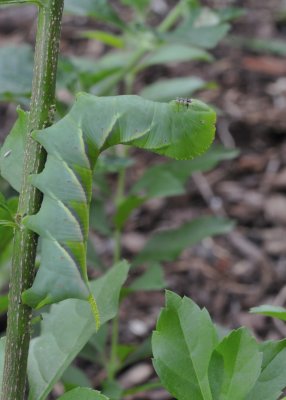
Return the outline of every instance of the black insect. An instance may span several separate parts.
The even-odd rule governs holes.
[[[176,98],[176,102],[179,104],[180,104],[184,105],[188,107],[192,102],[192,99],[186,98],[178,98],[180,97]]]

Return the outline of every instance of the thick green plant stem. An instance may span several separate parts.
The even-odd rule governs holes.
[[[178,2],[178,3],[168,14],[164,20],[163,20],[158,28],[158,31],[162,33],[163,33],[169,30],[175,23],[182,14],[185,7],[185,0],[182,0]]]
[[[52,123],[55,106],[55,93],[57,64],[62,16],[64,0],[46,0],[45,5],[39,8],[33,83],[28,131],[26,140],[24,166],[17,218],[19,228],[15,233],[9,296],[8,319],[3,380],[1,400],[25,400],[26,384],[26,373],[30,336],[30,324],[32,312],[30,308],[22,303],[21,298],[22,292],[30,288],[33,282],[35,273],[35,259],[37,243],[37,235],[33,232],[26,229],[21,225],[21,218],[26,215],[35,214],[39,209],[42,198],[41,194],[29,181],[29,175],[38,173],[42,170],[46,157],[45,152],[40,145],[32,139],[31,132],[48,126]]]

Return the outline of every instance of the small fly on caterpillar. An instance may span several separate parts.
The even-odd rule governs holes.
[[[187,109],[192,103],[192,99],[188,98],[181,98],[177,97],[176,99],[176,103],[182,105],[187,106]]]

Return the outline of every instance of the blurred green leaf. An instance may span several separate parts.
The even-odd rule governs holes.
[[[176,177],[171,171],[169,172],[168,168],[169,162],[153,167],[146,170],[142,177],[135,183],[131,190],[131,195],[136,193],[146,197],[146,199],[157,197],[164,197],[178,195],[183,194],[185,191],[184,185],[182,184],[181,180]]]
[[[279,341],[268,341],[260,344],[260,350],[263,354],[262,368],[260,376],[252,389],[245,399],[246,400],[277,400],[280,396],[282,391],[285,387],[286,377],[286,339]]]
[[[115,25],[123,29],[125,25],[111,6],[107,0],[79,0],[81,1],[75,0],[65,0],[65,12],[81,16],[85,16],[96,18]]]
[[[245,15],[246,14],[246,10],[240,7],[227,7],[225,8],[224,8],[216,10],[216,12],[221,22],[228,22],[238,18]]]
[[[90,88],[102,80],[116,73],[125,66],[129,59],[130,54],[122,51],[114,51],[108,53],[97,60],[85,57],[80,57],[60,58],[59,62],[58,77],[58,85],[62,87],[67,87],[72,91],[84,90],[89,91]]]
[[[146,339],[141,343],[135,349],[127,358],[124,362],[122,366],[124,368],[128,366],[136,363],[144,359],[150,358],[152,357],[151,338],[149,337]]]
[[[112,34],[107,32],[96,30],[92,31],[85,31],[81,33],[81,36],[90,39],[97,40],[107,45],[117,48],[123,48],[124,46],[124,40],[118,36]]]
[[[132,7],[141,12],[147,9],[149,9],[148,8],[150,4],[150,0],[135,0],[137,1],[131,0],[121,0],[121,3],[128,6]]]
[[[29,97],[30,95],[32,83],[33,55],[33,51],[31,47],[27,45],[15,46],[4,46],[0,48],[0,101],[8,101],[13,100],[18,102],[21,97]]]
[[[195,27],[188,22],[183,24],[173,32],[165,34],[164,36],[167,41],[174,42],[178,42],[181,44],[187,44],[207,49],[211,49],[215,47],[228,32],[230,28],[228,24],[222,24],[205,26],[201,26]]]
[[[159,64],[175,63],[189,61],[193,60],[208,61],[212,61],[213,57],[208,53],[204,50],[189,46],[181,44],[164,44],[152,52],[143,59],[142,64],[144,68],[148,66]]]
[[[152,263],[148,266],[148,268],[144,274],[140,276],[132,282],[132,284],[128,286],[128,290],[135,291],[149,291],[160,290],[166,287],[166,283],[164,277],[164,271],[161,265]]]
[[[66,391],[69,391],[75,388],[80,387],[91,387],[92,385],[90,381],[85,374],[81,369],[71,364],[63,374],[61,380],[65,387]]]
[[[258,345],[256,341],[245,328],[241,328],[233,331],[218,344],[212,354],[209,367],[209,378],[213,399],[217,399],[226,400],[230,399],[235,400],[244,400],[246,396],[253,387],[259,376],[261,371],[262,355],[259,351]]]
[[[157,81],[154,83],[146,86],[141,90],[140,95],[151,100],[158,101],[168,101],[176,99],[176,97],[190,97],[194,92],[207,87],[210,87],[210,83],[207,83],[201,79],[196,77],[183,77],[185,78],[180,78],[164,79]]]
[[[212,169],[220,162],[226,160],[230,160],[236,157],[240,153],[235,149],[227,149],[221,146],[213,145],[205,154],[192,160],[176,161],[168,161],[151,167],[146,170],[141,178],[135,183],[130,192],[131,195],[137,194],[138,195],[145,196],[146,199],[160,196],[164,197],[176,195],[179,195],[185,192],[184,185],[186,181],[193,173],[198,171],[205,172]]]
[[[77,388],[73,390],[68,392],[59,398],[59,400],[109,400],[107,397],[101,394],[97,391],[87,388]]]
[[[92,240],[91,239],[91,234],[90,236],[87,245],[87,265],[89,266],[97,269],[98,267],[98,270],[105,271],[104,265],[103,265],[96,248]]]
[[[285,41],[271,38],[267,39],[262,39],[242,36],[236,35],[232,35],[227,38],[229,44],[233,46],[241,47],[252,51],[258,53],[267,54],[271,54],[279,56],[286,56],[286,45]]]
[[[260,306],[251,308],[250,311],[250,313],[258,314],[263,315],[270,317],[276,318],[281,320],[286,321],[286,309],[282,307],[278,306],[268,305],[262,305]]]
[[[136,196],[129,196],[123,200],[119,205],[117,208],[116,213],[114,217],[114,222],[117,229],[121,229],[130,215],[133,210],[143,204],[145,200],[144,198]]]
[[[43,315],[43,320],[41,324],[41,335],[35,338],[31,341],[28,364],[28,372],[30,388],[29,400],[44,400],[52,388],[75,357],[95,332],[95,322],[88,303],[80,300],[72,299],[51,306],[49,313]],[[102,324],[111,319],[116,315],[120,291],[123,284],[126,279],[129,267],[127,263],[123,261],[112,268],[101,278],[91,283],[91,288],[99,308]]]
[[[187,223],[176,229],[172,229],[156,233],[152,235],[141,252],[137,256],[134,261],[134,265],[141,263],[153,261],[171,261],[176,259],[184,249],[197,243],[207,237],[221,234],[225,234],[231,231],[234,227],[234,223],[228,219],[210,216],[200,217]]]
[[[98,197],[97,197],[93,199],[92,200],[90,208],[90,227],[97,232],[104,235],[110,235],[111,232],[108,219],[106,213],[104,200]]]
[[[119,361],[120,361],[120,364],[124,362],[128,356],[129,355],[134,351],[134,346],[132,345],[124,345],[118,344],[120,345],[117,345],[116,353]]]
[[[98,159],[96,171],[102,172],[105,173],[117,173],[134,165],[134,161],[132,158],[128,157],[118,156],[115,154],[110,154],[102,153]]]
[[[117,381],[113,380],[108,380],[108,379],[104,381],[102,385],[102,389],[103,393],[111,399],[114,400],[122,400],[123,390]]]
[[[83,348],[78,355],[78,357],[100,365],[105,366],[106,361],[105,358],[105,354],[109,331],[109,327],[108,324],[104,324],[98,332],[91,336],[88,342]]]
[[[156,371],[159,376],[162,383],[173,396],[180,400],[192,399],[201,400],[212,400],[212,396],[208,379],[208,368],[211,355],[218,342],[216,331],[206,310],[200,310],[198,306],[190,299],[185,297],[183,299],[174,293],[166,291],[166,306],[161,312],[157,324],[156,329],[153,333],[152,338],[152,347],[154,358],[153,363]]]
[[[207,171],[215,167],[218,162],[236,157],[239,152],[235,149],[227,149],[220,146],[213,146],[208,152],[203,155],[192,160],[180,161],[172,161],[159,164],[147,169],[143,175],[135,184],[131,189],[129,194],[120,204],[115,215],[114,220],[117,228],[122,228],[129,217],[133,210],[137,208],[150,199],[156,197],[163,197],[179,195],[185,192],[184,184],[191,174],[196,171]],[[106,165],[111,165],[108,160]]]

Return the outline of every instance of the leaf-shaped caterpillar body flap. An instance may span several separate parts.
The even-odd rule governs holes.
[[[203,153],[212,142],[215,130],[215,113],[203,103],[193,100],[188,107],[175,101],[168,103],[157,103],[143,99],[137,96],[97,97],[81,93],[71,111],[60,121],[51,127],[34,133],[35,139],[42,144],[48,153],[45,168],[41,174],[31,177],[32,183],[44,193],[43,203],[38,214],[25,217],[23,223],[30,229],[38,233],[43,239],[42,244],[41,265],[32,288],[23,294],[24,302],[35,307],[73,297],[88,300],[89,290],[86,267],[86,244],[88,233],[89,210],[92,186],[92,175],[98,155],[105,149],[116,144],[129,144],[178,159],[189,159]]]

